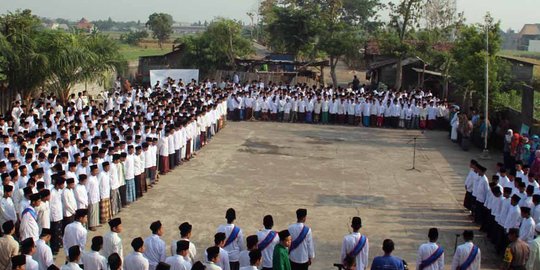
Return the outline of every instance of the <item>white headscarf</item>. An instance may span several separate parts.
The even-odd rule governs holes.
[[[506,134],[505,137],[506,142],[509,143],[511,142],[513,135],[513,131],[512,129],[508,129]]]

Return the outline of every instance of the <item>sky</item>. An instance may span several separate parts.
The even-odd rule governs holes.
[[[251,11],[256,13],[259,0],[0,0],[0,13],[22,9],[31,9],[35,15],[51,18],[64,18],[72,20],[78,20],[84,17],[90,20],[106,19],[110,17],[117,21],[146,21],[149,15],[155,12],[163,12],[171,14],[176,21],[183,22],[209,21],[216,17],[225,17],[242,20],[249,24],[249,17],[245,14]],[[538,11],[540,7],[540,0],[457,0],[458,11],[464,11],[467,22],[472,23],[483,22],[484,15],[489,11],[493,17],[501,21],[501,26],[503,30],[510,28],[519,31],[525,23],[540,23],[540,18]],[[395,3],[399,0],[389,0]]]

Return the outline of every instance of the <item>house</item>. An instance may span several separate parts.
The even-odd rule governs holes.
[[[83,18],[76,24],[76,28],[81,30],[89,32],[93,29],[94,25],[87,20],[88,19]]]
[[[144,84],[148,84],[150,81],[150,70],[165,69],[179,69],[183,68],[181,63],[186,48],[185,44],[181,44],[173,46],[173,51],[165,54],[164,55],[146,56],[139,57],[139,61],[137,79],[140,83]]]
[[[519,34],[518,50],[522,50],[527,51],[529,47],[529,42],[532,40],[540,40],[540,24],[525,24]]]

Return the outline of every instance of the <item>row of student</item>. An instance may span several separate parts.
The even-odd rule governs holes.
[[[540,194],[539,175],[534,175],[519,163],[508,173],[503,163],[497,163],[496,173],[492,176],[490,182],[486,174],[487,169],[475,160],[470,160],[470,169],[465,181],[466,192],[464,202],[464,206],[473,214],[474,222],[480,225],[480,230],[485,232],[495,246],[498,253],[504,255],[503,264],[506,269],[538,269],[540,265],[540,237],[536,237],[540,234]]]

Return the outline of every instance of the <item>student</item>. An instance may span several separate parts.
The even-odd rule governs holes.
[[[257,244],[257,249],[261,251],[263,257],[262,264],[262,270],[272,270],[273,252],[274,248],[279,242],[279,238],[278,233],[272,230],[274,223],[272,215],[266,215],[263,219],[263,225],[265,229],[257,232],[257,237],[259,241],[258,246]]]
[[[145,239],[145,244],[144,255],[148,260],[150,269],[155,269],[158,263],[165,261],[166,257],[166,243],[160,238],[163,234],[163,229],[162,225],[160,221],[155,221],[150,225],[150,229],[153,234]]]
[[[311,229],[307,226],[305,224],[307,216],[307,209],[298,209],[296,212],[297,219],[297,223],[292,224],[288,227],[292,240],[291,245],[289,249],[289,254],[291,262],[291,266],[292,270],[307,270],[309,266],[310,266],[315,255],[314,245],[313,242]]]
[[[122,259],[123,255],[123,251],[122,240],[119,235],[123,231],[122,222],[120,218],[113,218],[108,222],[109,228],[110,226],[110,231],[106,233],[103,239],[103,249],[102,253],[107,258],[114,253],[117,253]]]
[[[416,263],[418,270],[444,270],[444,249],[435,242],[437,242],[439,233],[437,228],[430,228],[428,234],[429,242],[423,244],[419,247],[418,252]]]
[[[94,236],[92,240],[91,250],[89,252],[85,252],[82,257],[81,262],[85,269],[108,270],[107,259],[99,253],[103,245],[103,236]]]
[[[289,257],[289,248],[291,245],[292,239],[288,230],[284,230],[279,232],[279,236],[280,242],[275,247],[273,251],[273,270],[291,270],[291,263]]]
[[[362,270],[366,269],[368,264],[369,248],[369,241],[367,237],[359,232],[362,226],[362,222],[360,217],[352,217],[351,228],[353,229],[353,233],[345,236],[343,240],[341,251],[341,259],[343,263],[347,256],[354,258],[356,262],[356,266],[358,270]]]
[[[192,225],[187,222],[185,222],[179,225],[180,236],[180,239],[172,242],[171,245],[171,256],[175,255],[176,254],[177,242],[181,240],[185,240],[189,242],[189,249],[188,254],[184,259],[190,263],[194,263],[195,261],[196,252],[196,248],[193,242],[190,241],[192,230]]]
[[[87,236],[88,232],[85,226],[88,220],[88,211],[83,209],[78,209],[75,214],[75,220],[71,223],[66,226],[63,238],[63,247],[66,253],[66,256],[69,256],[69,252],[72,246],[77,246],[81,248],[80,252],[83,252],[86,246]]]
[[[21,242],[21,254],[25,255],[26,259],[26,263],[25,269],[30,270],[38,270],[39,266],[38,262],[34,260],[32,256],[35,254],[36,250],[35,244],[33,239],[31,238],[27,238]]]
[[[78,263],[80,259],[81,253],[81,248],[76,245],[69,248],[67,253],[69,254],[68,257],[68,263],[64,265],[59,269],[61,270],[82,270]]]
[[[247,250],[244,250],[240,252],[239,258],[240,268],[250,266],[250,255],[249,257],[250,251],[257,250],[257,246],[258,240],[257,235],[251,235],[246,238],[246,240]]]
[[[149,262],[147,258],[143,254],[145,250],[144,246],[144,242],[142,238],[138,237],[132,240],[131,245],[134,251],[125,257],[124,269],[137,270],[149,270]]]
[[[385,239],[383,242],[383,247],[384,255],[382,256],[375,257],[371,265],[371,270],[391,270],[389,269],[396,270],[404,270],[403,260],[400,258],[392,255],[394,248],[394,242],[390,239]]]
[[[477,270],[481,269],[481,253],[479,248],[473,244],[474,232],[467,230],[463,232],[462,236],[465,242],[457,247],[453,258],[451,266],[451,270],[465,269],[472,270]]]
[[[34,208],[40,206],[41,198],[38,193],[30,195],[30,205],[24,209],[21,216],[20,229],[19,228],[20,239],[31,238],[36,241],[39,239],[39,227],[37,219],[37,214]],[[57,227],[61,230],[61,226]]]
[[[256,249],[252,249],[254,250],[249,251],[249,258],[250,264],[247,266],[241,267],[240,270],[259,270],[257,269],[261,266],[262,256],[262,255],[260,251]]]
[[[239,260],[240,251],[244,250],[245,246],[243,242],[243,233],[239,226],[235,226],[234,222],[236,218],[236,213],[233,208],[229,208],[226,212],[225,217],[227,221],[227,224],[221,225],[218,227],[217,232],[222,232],[226,234],[226,239],[223,247],[228,253],[229,262],[230,266],[230,270],[239,270],[240,265]]]
[[[212,247],[207,248],[206,252],[207,262],[206,267],[210,270],[222,270],[222,269],[218,264],[220,261],[220,248],[216,246]]]
[[[54,261],[52,251],[48,244],[49,244],[51,237],[51,233],[50,229],[43,228],[41,232],[40,238],[36,243],[36,251],[33,256],[34,260],[38,262],[40,270],[46,270],[52,265],[54,265]]]
[[[107,257],[107,262],[110,270],[122,270],[122,260],[118,253],[114,253]]]
[[[190,262],[184,259],[188,256],[189,250],[189,241],[183,240],[179,240],[181,241],[177,241],[176,255],[171,256],[166,259],[165,263],[169,264],[171,268],[171,270],[190,270],[192,266]]]

